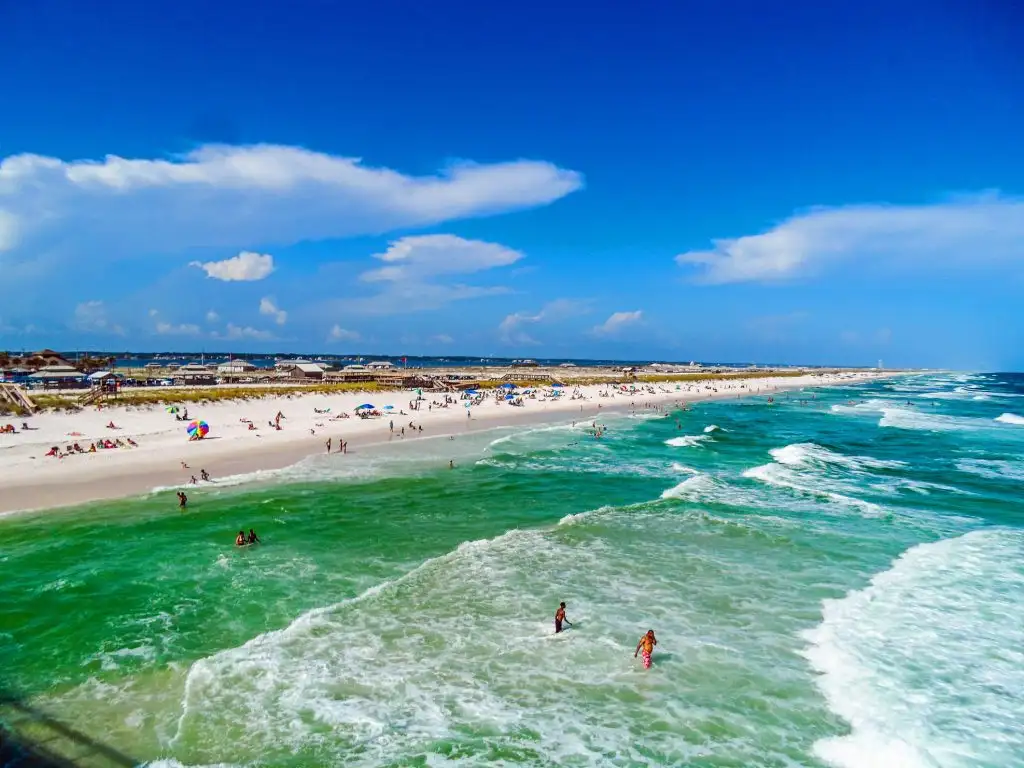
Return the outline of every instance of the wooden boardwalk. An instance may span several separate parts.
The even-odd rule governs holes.
[[[18,409],[23,410],[29,414],[33,414],[37,409],[36,405],[20,386],[12,383],[0,383],[0,403],[2,403],[13,406]]]

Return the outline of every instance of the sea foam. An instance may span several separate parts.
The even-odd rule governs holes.
[[[804,654],[819,675],[818,683],[831,709],[851,725],[851,734],[819,740],[813,749],[820,758],[840,768],[904,768],[964,765],[1016,765],[1024,751],[1024,732],[1019,727],[1024,711],[1024,623],[1007,619],[1024,611],[1024,567],[1019,556],[1024,549],[1024,536],[1019,530],[989,529],[942,541],[914,546],[897,559],[890,569],[875,576],[868,587],[851,592],[843,599],[823,601],[823,623],[803,634],[809,645]]]
[[[684,435],[669,439],[664,441],[664,444],[673,447],[698,447],[704,442],[709,439],[709,435],[704,434],[702,435]]]
[[[1013,413],[1004,413],[994,419],[995,421],[1013,425],[1024,425],[1024,417]]]

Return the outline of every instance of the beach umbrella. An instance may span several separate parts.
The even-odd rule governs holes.
[[[516,397],[514,395],[510,394],[509,394],[505,396],[505,400],[512,400]]]
[[[197,420],[190,423],[187,428],[187,431],[190,437],[198,436],[197,439],[201,439],[207,435],[209,431],[209,426],[205,421]]]
[[[374,406],[371,404],[364,404],[357,406],[356,410],[365,410],[369,409],[370,410],[374,409]]]
[[[387,405],[383,407],[383,410],[393,410],[394,408],[395,407],[391,405]]]
[[[561,388],[563,385],[559,383],[553,383],[551,386],[554,388]]]
[[[466,394],[473,395],[474,395],[478,394],[478,390],[474,389],[468,389],[470,390],[466,390]]]
[[[501,385],[500,384],[500,388],[507,389],[512,389],[516,388],[516,385],[512,383],[508,382]]]
[[[179,412],[179,408],[176,406],[170,406],[166,409],[168,413],[175,414]]]

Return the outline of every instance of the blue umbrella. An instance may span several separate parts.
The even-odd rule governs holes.
[[[466,390],[466,393],[471,395],[475,395],[479,392],[475,389],[469,389],[471,390]]]
[[[563,385],[559,383],[555,383],[551,385],[554,388],[561,388]]]
[[[505,383],[501,385],[500,384],[500,388],[507,389],[515,389],[516,385],[512,383]]]
[[[363,404],[358,406],[357,406],[356,410],[370,409],[374,409],[374,406],[371,404]]]
[[[512,400],[516,397],[514,395],[510,394],[509,394],[505,396],[505,400]]]
[[[387,405],[382,408],[385,410],[393,410],[394,406],[390,405]]]

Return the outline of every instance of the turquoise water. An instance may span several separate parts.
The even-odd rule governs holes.
[[[609,432],[600,440],[568,424],[421,441],[359,456],[318,457],[271,478],[190,493],[190,510],[180,515],[170,491],[121,502],[0,520],[0,645],[7,685],[71,724],[155,765],[904,766],[1024,766],[1024,418],[1024,378],[1005,375],[931,375],[761,399],[700,404],[689,411],[604,418]],[[632,660],[637,638],[650,627],[660,638],[651,671]],[[254,525],[265,544],[236,551],[233,534]],[[550,620],[560,599],[574,628],[555,637]]]

